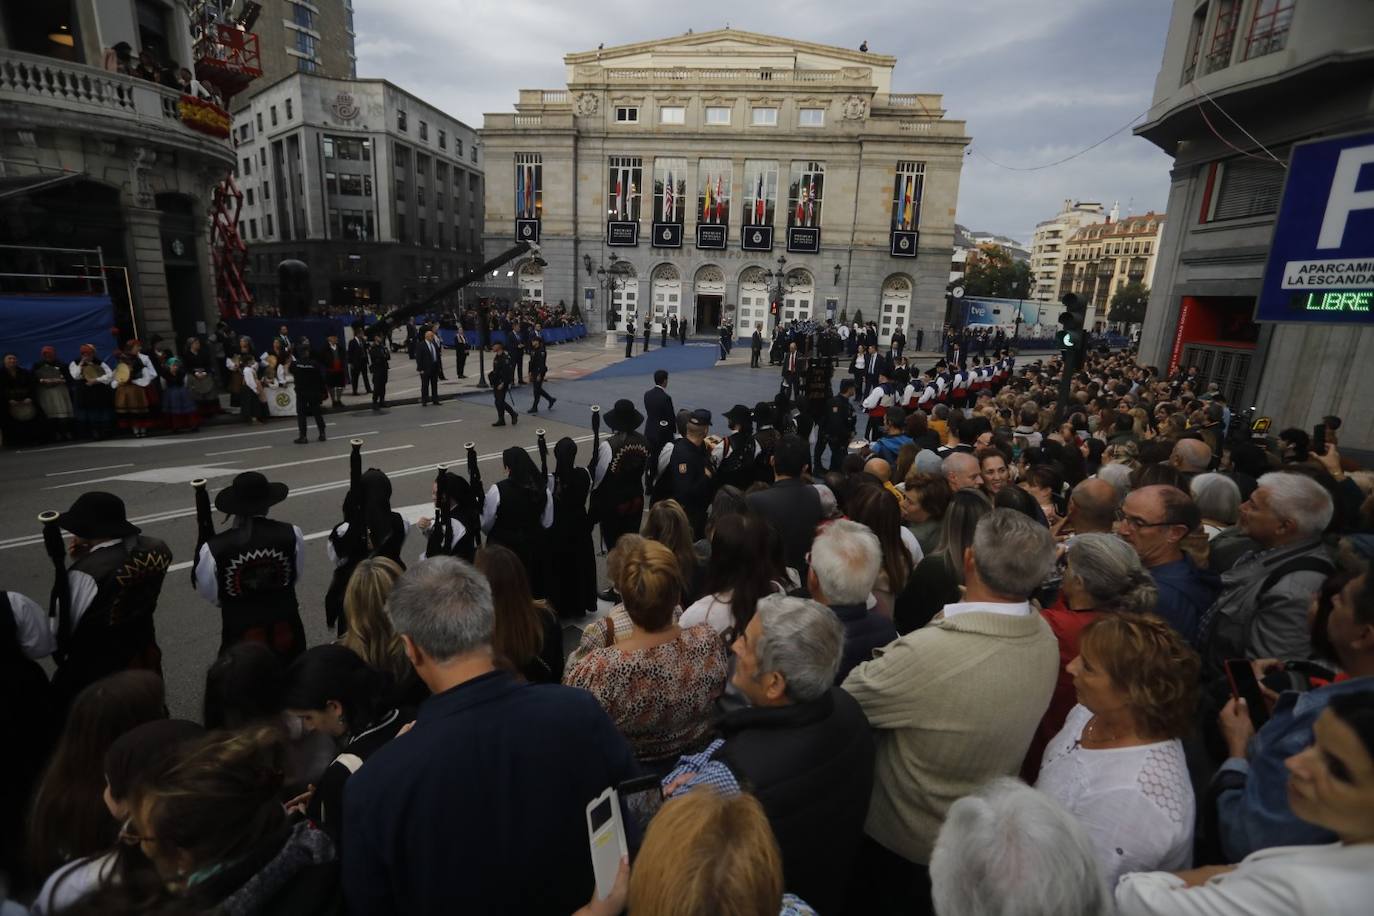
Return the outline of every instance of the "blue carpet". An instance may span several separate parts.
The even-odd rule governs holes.
[[[636,342],[633,357],[625,359],[583,377],[580,381],[631,376],[651,379],[655,370],[664,369],[671,373],[708,369],[716,363],[719,355],[719,344],[690,340],[685,347],[672,343],[667,347],[659,347],[655,337],[654,345],[648,353],[640,353],[641,340]],[[737,347],[734,352],[736,359],[741,351]]]

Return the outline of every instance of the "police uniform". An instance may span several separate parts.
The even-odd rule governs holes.
[[[488,375],[488,380],[493,391],[498,419],[492,426],[505,426],[505,414],[510,413],[512,424],[518,423],[518,412],[507,404],[506,399],[510,388],[514,381],[514,367],[510,357],[505,351],[494,354],[491,370]]]
[[[675,440],[668,472],[670,476],[672,497],[682,505],[692,526],[694,539],[704,538],[706,519],[715,490],[713,462],[708,448],[704,442],[699,444],[686,437]],[[702,408],[692,412],[688,426],[696,428],[704,436],[710,425],[711,414]]]

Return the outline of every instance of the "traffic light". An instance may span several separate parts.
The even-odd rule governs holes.
[[[1081,330],[1085,327],[1086,305],[1082,303],[1076,295],[1070,292],[1065,294],[1060,301],[1066,310],[1059,315],[1059,322],[1065,331]]]
[[[1080,359],[1086,345],[1086,332],[1080,328],[1060,331],[1058,336],[1061,347],[1065,353],[1066,357],[1070,354],[1075,354],[1077,359]]]

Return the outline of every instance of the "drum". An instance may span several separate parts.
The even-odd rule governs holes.
[[[188,378],[187,387],[195,400],[210,400],[214,398],[215,384],[213,379],[206,371],[196,371]]]
[[[869,447],[871,444],[867,439],[855,439],[850,442],[848,448],[848,453],[856,454]]]
[[[52,381],[64,381],[64,375],[63,370],[59,367],[44,363],[38,366],[34,371],[35,378],[41,382]]]
[[[114,380],[120,385],[125,385],[130,381],[132,373],[128,363],[124,362],[120,362],[114,370]]]
[[[99,380],[102,374],[100,367],[92,363],[84,363],[81,367],[81,374],[84,381],[93,382]]]

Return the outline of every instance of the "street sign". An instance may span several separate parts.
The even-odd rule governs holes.
[[[1261,292],[1255,310],[1255,321],[1318,323],[1362,323],[1374,321],[1374,199],[1374,132],[1312,141],[1293,147]]]

